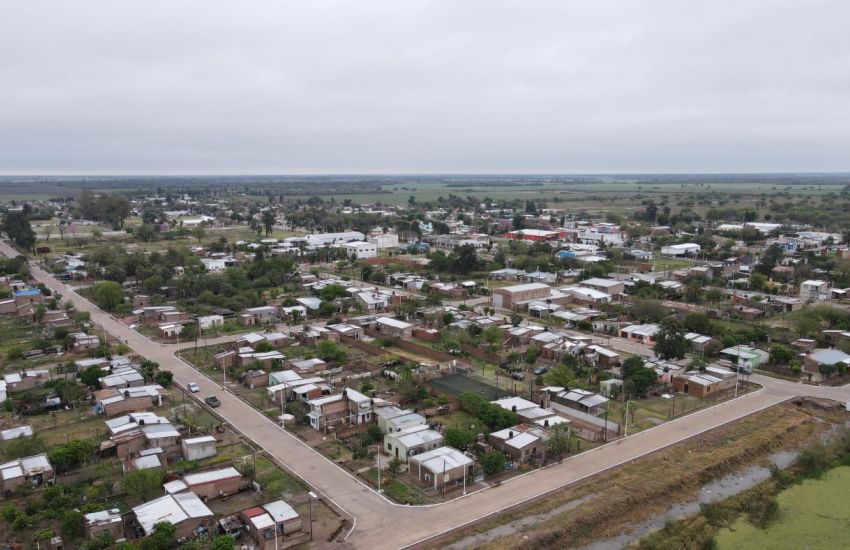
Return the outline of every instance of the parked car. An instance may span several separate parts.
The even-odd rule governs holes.
[[[210,396],[206,398],[205,399],[205,403],[209,406],[213,408],[215,408],[219,407],[221,403],[219,399],[215,396]]]
[[[534,375],[542,375],[548,372],[550,367],[546,366],[541,366],[534,369],[533,372]]]
[[[522,372],[520,371],[516,371],[511,373],[511,378],[515,380],[523,380],[525,376],[526,375]]]
[[[188,384],[187,383],[187,388],[190,392],[194,393],[198,393],[200,391],[200,387],[196,383],[192,382]]]

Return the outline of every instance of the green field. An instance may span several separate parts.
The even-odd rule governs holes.
[[[741,517],[730,528],[721,530],[717,535],[718,548],[734,550],[758,549],[843,548],[850,548],[850,509],[847,505],[850,492],[850,467],[839,467],[829,471],[822,479],[805,481],[782,492],[778,497],[780,508],[780,519],[763,530],[754,526]]]

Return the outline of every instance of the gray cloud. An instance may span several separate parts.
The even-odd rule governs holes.
[[[46,1],[8,2],[0,23],[0,173],[234,173],[433,172],[847,171],[850,143],[850,4],[841,0],[716,2],[573,0],[541,1],[320,1]]]

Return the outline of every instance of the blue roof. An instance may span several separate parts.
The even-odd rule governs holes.
[[[41,290],[36,288],[34,289],[25,289],[14,292],[14,296],[32,296],[39,295],[41,294]]]

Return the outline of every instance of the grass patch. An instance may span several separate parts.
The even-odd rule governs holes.
[[[765,528],[759,528],[742,517],[729,527],[721,530],[717,536],[718,549],[800,548],[850,548],[850,531],[846,528],[850,520],[850,509],[847,505],[847,495],[850,491],[850,467],[844,466],[829,471],[820,480],[807,480],[778,494],[779,519]]]

